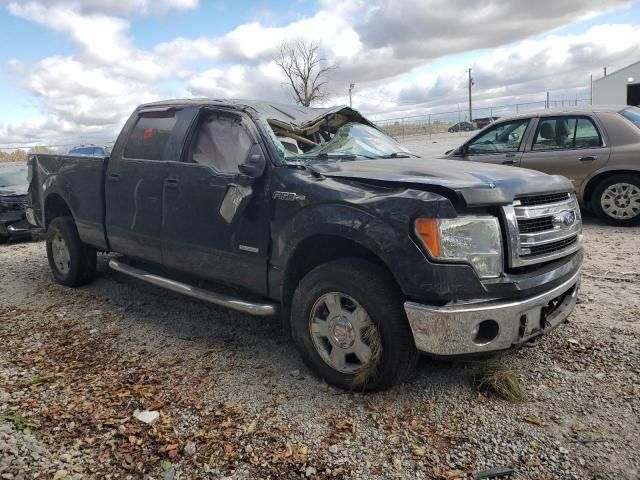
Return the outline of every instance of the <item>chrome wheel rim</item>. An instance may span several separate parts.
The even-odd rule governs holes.
[[[312,340],[316,350],[325,363],[335,370],[344,373],[353,374],[361,370],[372,361],[373,355],[369,332],[374,328],[377,335],[377,329],[366,311],[358,302],[348,295],[337,292],[330,292],[322,295],[315,303],[311,310],[309,326]]]
[[[69,250],[64,239],[60,234],[56,234],[53,239],[51,243],[51,248],[53,260],[57,270],[61,273],[65,275],[69,272],[70,268],[70,257]]]
[[[603,193],[601,197],[601,206],[604,212],[609,216],[616,219],[625,220],[631,219],[637,216],[640,212],[640,188],[634,184],[626,183],[617,183],[608,187]]]

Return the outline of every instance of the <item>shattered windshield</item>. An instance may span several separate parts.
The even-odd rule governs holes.
[[[354,157],[377,158],[404,157],[412,155],[407,148],[388,135],[370,126],[361,123],[351,122],[340,127],[331,138],[322,143],[317,144],[303,152],[296,149],[289,138],[285,139],[277,138],[283,143],[286,150],[285,158],[289,161],[321,160],[325,158],[337,158]]]

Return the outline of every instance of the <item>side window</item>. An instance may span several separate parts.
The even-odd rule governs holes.
[[[590,148],[602,146],[602,139],[597,129],[592,120],[583,117],[578,119],[576,129],[574,147],[577,148]]]
[[[239,120],[233,117],[214,114],[203,119],[198,127],[197,134],[192,152],[192,161],[199,164],[208,165],[218,172],[225,174],[238,174],[238,165],[245,162],[252,144],[250,136]]]
[[[468,154],[474,154],[499,153],[505,153],[518,151],[528,124],[530,119],[522,119],[498,124],[490,128],[477,138],[468,144]]]
[[[532,147],[532,150],[543,150],[564,149],[573,148],[573,143],[575,130],[577,119],[569,117],[544,117],[540,119]]]
[[[139,117],[127,141],[124,151],[124,157],[138,159],[157,160],[161,160],[165,159],[165,151],[171,134],[176,124],[176,111],[167,111],[165,112],[152,112],[142,113]]]
[[[590,119],[583,117],[549,117],[545,118],[541,118],[534,139],[532,150],[543,150],[566,149],[598,147],[602,145],[602,139],[595,125]]]

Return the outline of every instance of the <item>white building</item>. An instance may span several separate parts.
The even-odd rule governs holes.
[[[640,105],[640,60],[619,70],[593,81],[593,105]]]

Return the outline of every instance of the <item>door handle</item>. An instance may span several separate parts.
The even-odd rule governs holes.
[[[177,189],[179,181],[178,179],[174,178],[168,178],[170,179],[166,179],[165,184],[167,188],[172,189]]]
[[[109,177],[109,181],[115,183],[119,182],[120,180],[120,174],[116,173],[110,173]]]
[[[597,156],[586,156],[582,157],[579,157],[579,161],[588,162],[597,160]]]
[[[512,158],[505,158],[502,162],[503,165],[514,165],[514,159]],[[507,157],[509,157],[508,155]]]

